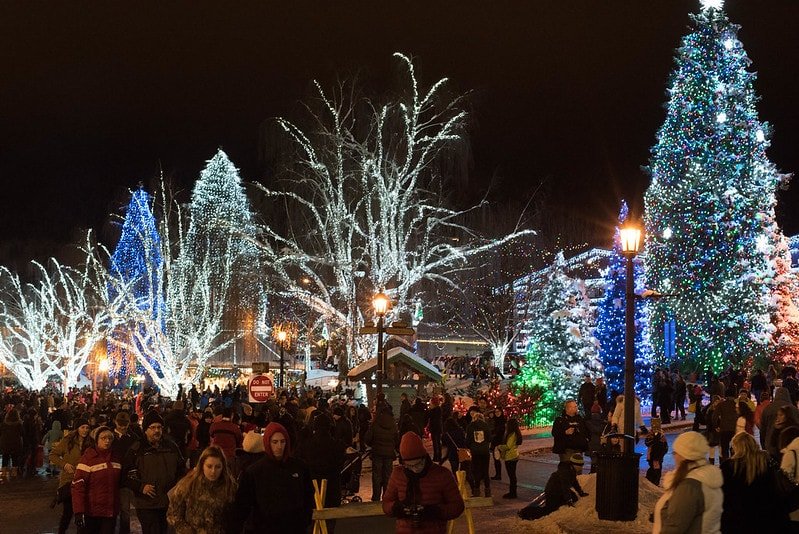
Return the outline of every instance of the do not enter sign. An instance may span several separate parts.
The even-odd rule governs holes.
[[[266,402],[270,396],[274,393],[274,386],[272,381],[267,375],[255,375],[250,380],[248,384],[249,398],[249,402],[261,403]]]

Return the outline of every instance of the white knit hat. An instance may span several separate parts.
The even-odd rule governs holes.
[[[709,446],[707,439],[700,433],[693,431],[689,431],[679,435],[675,440],[672,447],[673,451],[687,460],[697,460],[706,458],[708,454]]]

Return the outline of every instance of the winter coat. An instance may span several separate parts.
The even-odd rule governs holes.
[[[325,503],[325,507],[336,507],[341,505],[341,483],[342,479],[341,472],[345,462],[347,446],[340,440],[331,435],[326,428],[315,432],[309,440],[301,443],[297,450],[296,456],[305,463],[309,470],[312,480],[318,480],[327,479],[328,481]]]
[[[399,534],[445,534],[447,530],[447,521],[458,517],[464,512],[464,502],[453,476],[449,470],[431,462],[428,457],[425,469],[419,474],[412,473],[401,466],[395,466],[391,474],[382,502],[383,511],[386,515],[397,517],[395,532]],[[399,508],[414,505],[420,505],[424,507],[422,514],[423,519],[419,527],[414,528],[410,519],[406,518]]]
[[[248,468],[241,476],[233,508],[235,520],[242,523],[252,514],[252,524],[256,526],[256,533],[304,534],[310,524],[314,502],[313,498],[314,492],[309,471],[305,464],[296,458],[289,457],[282,461],[266,456]],[[240,532],[241,525],[233,525],[232,532]]]
[[[778,409],[783,406],[791,406],[793,411],[798,410],[792,404],[788,390],[782,387],[777,387],[775,391],[774,397],[771,403],[763,410],[761,418],[761,432],[765,432],[765,442],[767,446],[767,450],[772,457],[777,457],[779,452],[776,446],[771,445],[777,441],[772,438],[774,424]]]
[[[365,443],[372,448],[372,454],[376,456],[395,458],[398,436],[397,426],[392,416],[387,412],[381,412],[375,419],[367,431],[364,437]]]
[[[167,438],[162,439],[156,447],[145,439],[133,443],[128,451],[123,462],[123,484],[134,492],[135,498],[135,507],[145,509],[166,509],[168,505],[168,491],[183,477],[185,470],[185,462],[176,444]],[[143,487],[148,484],[155,486],[156,497],[152,498],[143,494]]]
[[[707,464],[704,460],[700,460],[697,467],[690,470],[684,480],[675,488],[667,490],[655,505],[653,534],[719,534],[724,496],[722,489],[723,477],[720,468]],[[669,487],[674,471],[665,475],[664,487]]]
[[[175,534],[225,534],[233,502],[227,502],[224,497],[224,482],[222,478],[213,483],[209,481],[200,473],[200,482],[194,486],[193,495],[188,494],[192,489],[192,477],[188,476],[181,479],[176,486],[168,492],[169,502],[167,513],[167,521],[173,528]]]
[[[607,421],[598,413],[591,413],[589,418],[585,422],[589,432],[589,436],[588,451],[590,452],[599,450],[601,447],[601,438],[607,427]]]
[[[506,419],[503,414],[502,416],[496,416],[491,418],[493,423],[491,443],[491,448],[498,446],[504,442],[506,427]]]
[[[409,413],[417,427],[422,432],[424,432],[427,414],[424,405],[420,402],[416,402],[412,407]]]
[[[79,463],[81,456],[81,446],[77,439],[71,449],[68,446],[69,438],[70,434],[66,434],[63,438],[52,447],[49,457],[50,464],[55,465],[60,471],[58,487],[60,488],[72,482],[74,473],[69,473],[63,468],[67,463],[74,467]]]
[[[467,445],[473,455],[489,455],[490,451],[490,443],[491,435],[489,426],[485,421],[477,420],[470,422],[466,429],[466,433]]]
[[[223,419],[212,423],[209,433],[211,438],[211,444],[221,448],[227,460],[232,462],[235,457],[235,450],[242,445],[243,437],[240,426],[228,419]]]
[[[795,438],[782,451],[781,468],[792,480],[799,481],[799,438]],[[795,522],[799,521],[799,510],[790,513],[790,519]]]
[[[164,422],[165,430],[176,444],[177,444],[181,451],[185,451],[192,436],[192,425],[188,418],[182,410],[172,409],[164,416]]]
[[[508,434],[505,438],[505,442],[497,446],[500,451],[501,459],[505,461],[511,461],[518,460],[519,456],[516,432]]]
[[[754,532],[785,532],[788,520],[787,514],[781,510],[781,499],[774,485],[774,476],[772,470],[778,469],[775,464],[769,463],[765,472],[753,480],[751,484],[747,484],[745,466],[741,466],[739,472],[735,474],[735,465],[739,460],[730,459],[722,463],[723,484],[722,488],[724,497],[721,521],[721,533]]]
[[[466,448],[466,438],[464,429],[459,424],[447,421],[449,422],[445,424],[445,430],[442,436],[442,442],[447,448],[447,457],[451,463],[458,460],[457,448]]]
[[[77,466],[71,486],[72,504],[74,513],[82,513],[90,517],[114,517],[120,512],[120,487],[121,467],[120,458],[114,454],[112,450],[101,451],[94,447],[90,447],[83,453]]]
[[[443,419],[442,410],[440,406],[434,406],[427,410],[426,415],[426,421],[428,429],[431,434],[441,434],[443,427]]]
[[[587,450],[590,433],[584,419],[578,414],[571,416],[567,416],[564,412],[561,416],[557,417],[553,423],[552,434],[554,439],[553,452],[557,454],[563,453],[568,449],[570,449],[583,452]],[[565,433],[570,428],[574,428],[574,432],[570,434]]]
[[[714,410],[713,423],[714,428],[721,432],[735,432],[736,428],[736,424],[738,417],[736,410],[736,401],[733,399],[728,397],[719,404]]]
[[[342,416],[334,422],[334,428],[333,433],[336,439],[344,443],[347,447],[351,447],[353,442],[353,430],[351,422],[346,417]]]
[[[231,471],[234,477],[238,478],[248,467],[262,458],[265,450],[263,441],[263,437],[259,432],[252,431],[244,434],[242,448],[235,451],[235,460]]]
[[[60,421],[55,420],[57,421],[53,421],[51,428],[44,436],[42,440],[42,444],[51,448],[54,444],[62,439],[64,434],[62,430]]]
[[[23,449],[23,426],[21,421],[17,421],[13,422],[4,422],[0,424],[0,452],[4,455],[13,455],[21,453]]]
[[[623,396],[621,394],[617,399],[616,407],[612,416],[611,423],[616,426],[618,432],[624,434],[633,435],[637,429],[643,426],[643,420],[641,415],[640,402],[636,397],[635,402],[635,414],[634,423],[635,427],[632,429],[625,429],[624,426],[625,413]]]
[[[577,480],[575,472],[571,462],[563,461],[558,464],[556,471],[550,475],[545,487],[545,508],[548,513],[552,512],[565,505],[570,505],[577,501],[579,497],[583,492],[582,488]]]

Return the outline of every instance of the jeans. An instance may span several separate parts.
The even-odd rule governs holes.
[[[114,534],[114,532],[116,517],[85,517],[85,527],[78,529],[78,534]]]
[[[394,458],[392,457],[377,456],[373,454],[372,457],[372,483],[373,487],[371,500],[374,502],[380,501],[382,493],[385,491],[392,471]]]
[[[471,464],[472,476],[472,487],[473,493],[479,492],[480,483],[483,482],[487,493],[490,492],[489,463],[490,454],[475,454],[473,451]]]
[[[65,534],[68,529],[73,516],[73,511],[71,493],[68,491],[63,494],[63,507],[61,516],[59,522],[59,527],[58,534]]]
[[[136,513],[142,529],[142,534],[168,534],[168,526],[166,517],[167,511],[166,509],[137,509]]]
[[[120,511],[117,520],[119,527],[118,534],[130,534],[131,510],[131,502],[133,498],[132,490],[124,487],[120,489]]]
[[[431,432],[432,445],[433,449],[433,462],[441,462],[442,457],[442,453],[441,432]]]
[[[517,480],[516,471],[518,460],[505,461],[505,467],[508,474],[509,480],[509,493],[514,496],[516,495],[517,491]]]
[[[735,433],[734,431],[719,431],[719,440],[721,451],[721,456],[720,461],[723,461],[729,458],[730,454],[730,444],[731,440]]]

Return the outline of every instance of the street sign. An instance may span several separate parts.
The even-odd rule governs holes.
[[[394,326],[385,328],[385,332],[390,335],[411,336],[415,334],[415,329],[408,327],[395,327]]]
[[[274,386],[272,381],[267,375],[255,375],[248,381],[249,402],[262,403],[267,401],[272,394],[274,394]]]
[[[362,326],[359,331],[359,335],[361,335],[378,334],[378,330],[376,327],[370,326]]]
[[[269,362],[252,362],[252,374],[263,374],[269,372]]]

